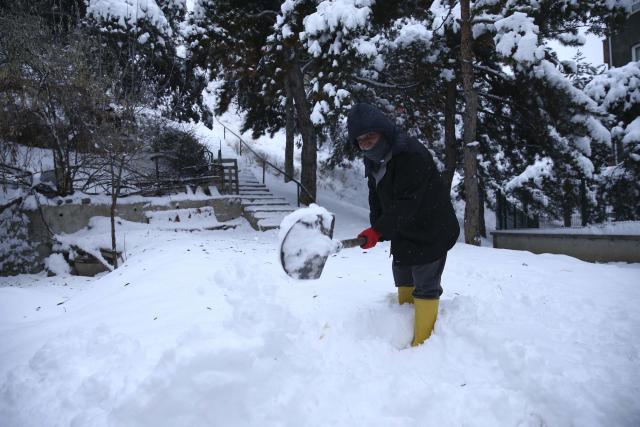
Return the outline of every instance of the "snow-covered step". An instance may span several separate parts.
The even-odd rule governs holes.
[[[249,172],[244,171],[239,176],[239,193],[243,215],[255,230],[264,231],[278,228],[283,218],[296,209],[288,203],[286,199],[272,195],[267,186],[260,182]]]
[[[289,212],[256,212],[252,213],[250,223],[255,224],[254,228],[262,231],[279,228],[279,226],[283,219]]]
[[[252,184],[248,185],[246,184],[240,184],[239,186],[239,190],[268,190],[268,189],[265,185],[261,184]]]
[[[241,206],[260,205],[290,205],[284,198],[279,198],[274,196],[269,198],[241,198]]]
[[[273,194],[269,193],[264,193],[246,192],[243,192],[239,193],[239,196],[244,198],[247,197],[247,198],[252,197],[274,197]]]
[[[240,187],[239,189],[240,193],[245,192],[262,193],[269,192],[269,189],[265,187],[266,188],[256,188],[258,187],[252,188],[244,188]]]
[[[280,224],[282,220],[280,219],[263,219],[258,221],[257,225],[257,229],[260,231],[266,231],[270,230],[279,229]]]
[[[290,205],[286,204],[287,205],[262,205],[254,206],[256,205],[247,206],[243,208],[245,212],[252,212],[250,213],[259,212],[292,212],[294,209]]]
[[[258,212],[289,212],[295,210],[292,206],[288,204],[265,204],[261,205],[241,205],[242,212],[245,217],[252,215]]]
[[[247,200],[247,201],[256,200],[266,200],[277,199],[281,199],[271,194],[267,194],[261,193],[263,194],[240,194],[239,197],[240,195],[242,201]]]

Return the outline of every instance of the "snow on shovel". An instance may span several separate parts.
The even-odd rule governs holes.
[[[280,226],[280,262],[285,272],[291,277],[297,279],[316,279],[320,277],[328,257],[344,248],[358,247],[366,242],[366,238],[358,238],[339,241],[332,239],[335,219],[333,215],[325,209],[315,204],[311,204],[308,208],[299,209],[285,217]]]

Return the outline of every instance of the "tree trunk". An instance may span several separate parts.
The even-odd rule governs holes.
[[[483,184],[480,178],[478,182],[479,184],[479,227],[480,235],[485,238],[487,237],[486,229],[485,214],[485,194]]]
[[[302,72],[295,59],[289,71],[289,81],[291,91],[295,104],[299,127],[301,132],[303,143],[301,157],[301,183],[304,188],[300,191],[300,202],[306,205],[315,202],[316,196],[317,143],[314,128],[310,118],[310,111],[304,87],[304,80]]]
[[[285,80],[286,104],[285,103],[286,125],[286,135],[285,158],[285,162],[284,166],[285,174],[284,181],[289,182],[294,175],[294,128],[295,124],[294,119],[294,111],[293,100],[288,77]]]
[[[111,207],[110,211],[111,223],[111,257],[113,260],[113,268],[118,268],[118,249],[116,245],[116,208],[118,200],[118,197],[116,193],[116,179],[113,168],[113,162],[111,165]]]
[[[580,186],[580,195],[581,217],[581,222],[582,226],[586,226],[590,220],[589,215],[590,217],[589,201],[587,195],[587,188],[586,179],[582,178]]]
[[[461,66],[465,103],[465,107],[463,119],[464,125],[464,134],[463,138],[464,148],[463,160],[464,164],[464,184],[466,201],[464,222],[465,242],[469,244],[480,246],[480,202],[478,182],[478,167],[477,163],[478,143],[475,139],[477,122],[478,97],[474,87],[472,39],[470,9],[470,0],[461,0],[461,52],[462,62]]]
[[[73,188],[71,175],[69,170],[71,166],[65,161],[65,157],[56,150],[54,148],[53,152],[54,164],[54,170],[56,182],[57,192],[59,196],[65,196],[69,195],[73,193]]]
[[[116,194],[112,190],[111,201],[110,215],[111,231],[111,240],[112,250],[111,250],[114,268],[118,268],[117,250],[115,228],[115,221],[117,202],[117,198]]]
[[[114,268],[118,268],[117,253],[116,237],[115,228],[115,220],[117,205],[116,180],[115,172],[114,168],[114,164],[115,159],[112,158],[110,162],[111,182],[111,201],[110,214],[111,236],[111,241],[112,251],[111,251],[113,262]]]
[[[563,221],[564,227],[571,227],[571,222],[573,210],[573,203],[571,202],[573,199],[573,187],[570,181],[567,178],[563,183],[563,189],[564,195],[562,207]]]
[[[114,164],[116,160],[115,156],[112,158],[110,163],[111,171],[111,206],[110,210],[111,230],[111,241],[112,247],[111,249],[114,269],[118,268],[118,261],[117,246],[115,228],[115,218],[117,211],[117,200],[121,187],[123,170],[126,160],[126,155],[124,154],[119,158],[117,173],[114,168]]]
[[[451,190],[452,182],[457,164],[457,144],[455,132],[456,97],[456,81],[454,80],[447,83],[447,91],[446,95],[444,116],[445,122],[445,169],[443,173],[443,179],[446,187],[449,191]]]

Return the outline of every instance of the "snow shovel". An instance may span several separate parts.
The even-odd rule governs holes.
[[[365,237],[343,240],[332,240],[335,217],[331,214],[313,214],[297,219],[288,230],[281,242],[280,249],[280,261],[285,272],[292,278],[305,280],[316,279],[320,277],[327,259],[330,255],[335,254],[344,248],[350,248],[360,246],[368,241]]]

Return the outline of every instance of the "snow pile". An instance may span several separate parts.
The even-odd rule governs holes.
[[[61,249],[68,250],[73,246],[77,247],[101,260],[100,249],[111,249],[111,225],[109,217],[94,217],[90,219],[87,227],[72,234],[59,234],[54,237],[60,245]],[[150,227],[146,224],[128,221],[116,216],[115,221],[116,231],[117,251],[121,252],[125,250],[125,245],[138,243],[138,239],[144,239],[145,232],[149,231]]]
[[[279,243],[282,264],[286,272],[293,277],[301,279],[308,278],[316,278],[320,276],[327,257],[336,251],[338,243],[332,240],[333,224],[334,218],[332,214],[325,209],[315,204],[311,204],[308,208],[299,209],[283,218],[280,226]]]
[[[71,268],[67,262],[62,254],[58,253],[54,253],[47,257],[44,262],[46,270],[56,275],[61,275],[70,274]]]
[[[165,231],[175,232],[182,231],[190,232],[215,229],[224,226],[230,228],[237,227],[243,224],[243,220],[240,218],[222,223],[217,220],[212,207],[202,207],[204,208],[177,209],[144,213],[149,219],[149,224],[128,221],[116,216],[116,250],[126,255],[145,245],[148,240],[160,235]],[[55,236],[57,242],[56,249],[70,252],[72,260],[75,256],[75,248],[94,256],[106,266],[111,267],[101,254],[101,250],[112,250],[110,217],[98,217],[90,218],[88,227],[71,234],[59,234]]]
[[[333,214],[323,207],[313,203],[308,207],[299,209],[284,217],[280,225],[278,235],[280,243],[281,243],[293,225],[300,220],[313,220],[320,217],[323,228],[330,229],[333,218]]]
[[[145,213],[151,225],[156,228],[172,230],[198,230],[211,229],[223,225],[216,219],[213,207],[208,206],[200,208],[176,209],[157,211],[149,211]],[[224,223],[228,225],[237,224],[237,220]]]

